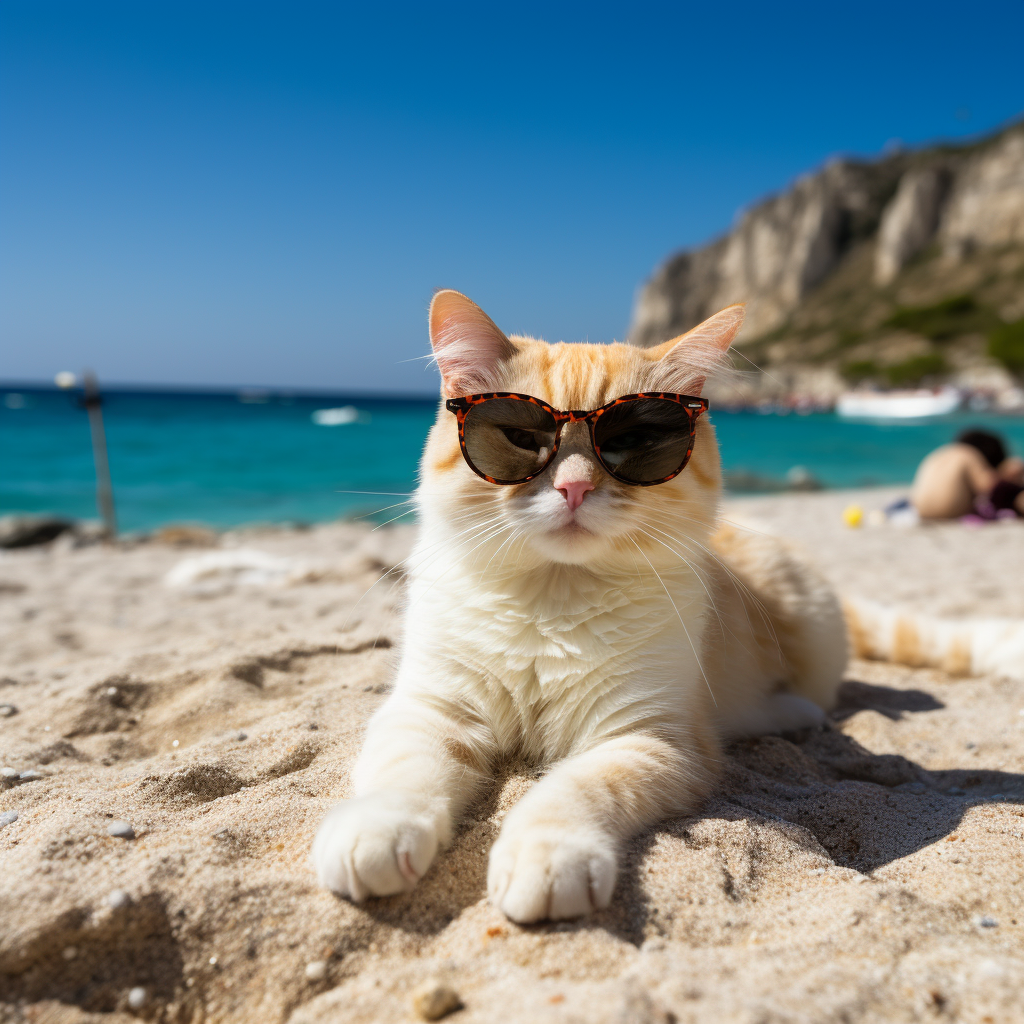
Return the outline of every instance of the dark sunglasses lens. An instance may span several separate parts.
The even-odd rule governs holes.
[[[556,423],[552,415],[538,405],[521,400],[498,398],[484,401],[471,407],[465,419],[464,435],[466,451],[472,464],[482,473],[499,481],[508,482],[520,481],[539,472],[550,460],[556,433]]]
[[[686,409],[678,403],[663,399],[643,398],[624,402],[600,416],[595,427],[595,442],[606,465],[622,479],[637,483],[652,483],[665,479],[678,471],[685,461],[692,442],[693,425]]]

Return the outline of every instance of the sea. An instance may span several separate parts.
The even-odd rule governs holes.
[[[311,523],[345,517],[407,521],[413,516],[400,504],[416,486],[417,466],[425,436],[437,413],[437,399],[372,397],[363,395],[286,393],[260,390],[202,391],[107,389],[102,405],[119,529],[144,532],[171,523],[198,523],[220,528],[257,523]],[[965,412],[927,421],[888,423],[847,421],[829,413],[789,414],[711,410],[730,490],[737,494],[786,488],[787,481],[814,479],[827,489],[909,483],[921,458],[969,425],[983,426],[1003,434],[1012,450],[1024,455],[1024,418]],[[96,518],[95,474],[88,418],[77,391],[0,384],[0,513],[51,513],[78,519]]]

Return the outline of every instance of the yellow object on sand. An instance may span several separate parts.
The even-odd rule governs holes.
[[[863,508],[858,505],[854,504],[846,507],[843,512],[843,521],[849,527],[856,528],[862,525],[864,514]]]

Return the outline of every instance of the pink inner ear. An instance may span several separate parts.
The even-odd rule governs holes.
[[[666,342],[655,350],[661,354],[658,364],[658,386],[679,393],[699,395],[707,379],[721,364],[744,319],[744,305],[737,304],[720,311],[677,339]]]
[[[429,315],[430,339],[441,375],[445,394],[450,397],[497,389],[502,363],[514,355],[515,349],[507,338],[482,309],[461,293],[447,290],[437,293],[432,301]]]

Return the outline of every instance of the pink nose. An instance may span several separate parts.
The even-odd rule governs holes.
[[[582,503],[587,492],[594,489],[594,483],[584,480],[571,481],[560,484],[557,488],[564,496],[568,507],[570,511],[575,511]]]

